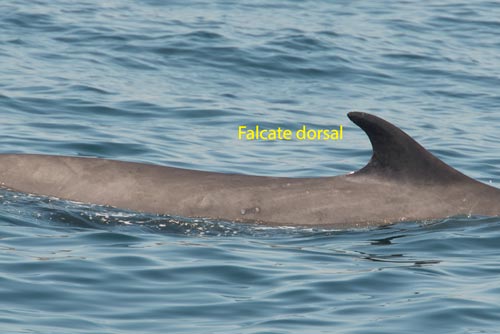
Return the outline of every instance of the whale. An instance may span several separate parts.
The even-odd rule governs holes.
[[[500,190],[471,178],[451,167],[425,149],[401,129],[374,115],[362,112],[350,112],[347,117],[366,133],[372,145],[373,153],[368,163],[358,171],[339,176],[302,178],[261,176],[219,173],[97,158],[31,154],[0,154],[0,183],[3,188],[21,192],[148,213],[187,218],[197,218],[277,226],[323,227],[334,228],[353,228],[385,225],[405,221],[432,220],[461,215],[500,216]]]

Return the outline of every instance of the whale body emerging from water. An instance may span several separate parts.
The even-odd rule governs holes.
[[[436,219],[457,215],[478,215],[495,216],[500,215],[500,190],[472,179],[449,166],[434,156],[401,130],[383,119],[366,113],[352,112],[347,116],[367,133],[374,151],[371,159],[365,167],[351,174],[331,177],[303,178],[268,177],[208,172],[94,158],[20,154],[0,154],[0,182],[3,187],[23,192],[138,211],[185,217],[198,217],[270,225],[348,228],[383,225],[402,221]]]

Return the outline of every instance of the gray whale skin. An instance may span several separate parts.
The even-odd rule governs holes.
[[[3,187],[17,191],[144,212],[186,217],[196,217],[270,225],[351,228],[382,225],[403,221],[436,219],[457,215],[475,215],[500,216],[500,190],[472,179],[449,166],[430,153],[399,128],[376,116],[360,112],[349,112],[348,117],[366,132],[372,144],[373,154],[367,165],[354,173],[334,177],[300,178],[269,177],[216,173],[94,158],[22,154],[0,154],[0,182]]]

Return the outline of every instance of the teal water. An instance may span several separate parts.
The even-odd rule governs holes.
[[[480,181],[500,187],[500,89],[500,4],[489,1],[364,2],[354,1],[106,1],[86,0],[72,1],[3,1],[0,10],[0,152],[35,153],[93,156],[211,171],[284,176],[328,176],[346,173],[364,166],[372,152],[365,134],[347,121],[345,114],[352,110],[370,111],[395,123],[446,162]],[[4,191],[0,192],[0,333],[239,333],[496,333],[500,319],[500,222],[498,218],[458,217],[429,222],[412,222],[374,229],[345,231],[262,227],[217,221],[182,220]],[[344,140],[337,142],[252,142],[236,140],[238,125],[297,128],[304,124],[314,128],[344,126]]]

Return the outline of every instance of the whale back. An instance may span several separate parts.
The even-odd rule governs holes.
[[[368,164],[356,173],[332,177],[300,178],[272,177],[216,173],[137,163],[93,158],[16,154],[0,154],[0,186],[23,192],[121,208],[138,211],[186,217],[198,217],[236,221],[248,221],[271,225],[356,227],[388,224],[396,221],[440,218],[458,214],[500,215],[500,190],[471,179],[442,162],[426,150],[401,130],[380,118],[365,113],[351,112],[348,117],[366,132],[373,146],[373,154]]]

